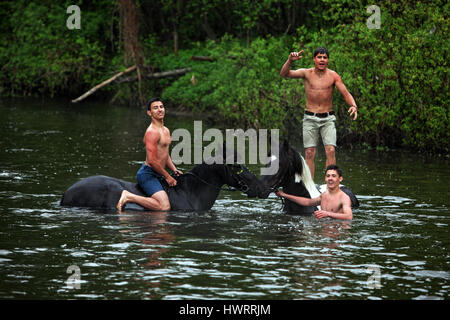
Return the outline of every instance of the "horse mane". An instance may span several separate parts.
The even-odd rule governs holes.
[[[301,155],[297,153],[299,156],[301,160],[303,168],[303,170],[301,174],[301,179],[302,181],[309,193],[311,198],[314,198],[320,196],[320,193],[315,184],[312,178],[310,169],[305,160]]]
[[[302,176],[304,170],[303,169],[303,164],[301,155],[296,151],[292,148],[291,148],[290,152],[292,152],[293,156],[292,169],[294,170],[294,174],[298,174],[298,175]]]
[[[312,178],[310,169],[302,155],[294,149],[290,147],[289,153],[292,153],[292,163],[291,161],[293,172],[291,174],[295,176],[295,182],[298,183],[302,181],[309,194],[312,199],[321,195],[317,188]]]

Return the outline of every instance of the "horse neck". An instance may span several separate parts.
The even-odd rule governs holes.
[[[223,175],[220,170],[222,166],[220,165],[209,165],[204,163],[196,166],[188,172],[197,180],[203,185],[207,188],[212,189],[217,188],[217,193],[225,182]]]

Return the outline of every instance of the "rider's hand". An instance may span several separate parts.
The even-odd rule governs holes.
[[[302,50],[298,52],[291,52],[289,56],[289,59],[290,61],[294,61],[298,60],[302,58],[301,54],[303,53],[303,50]]]
[[[177,184],[177,180],[176,180],[171,176],[170,175],[164,179],[166,179],[166,181],[170,187],[176,186]]]
[[[174,172],[174,174],[178,176],[183,174],[183,172],[177,169],[175,169]]]
[[[284,193],[282,192],[284,191],[279,190],[274,193],[279,197],[282,197]]]

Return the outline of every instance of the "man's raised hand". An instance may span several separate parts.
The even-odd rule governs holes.
[[[296,61],[302,58],[301,54],[303,53],[303,50],[302,50],[298,52],[291,52],[289,56],[289,59],[292,61]]]

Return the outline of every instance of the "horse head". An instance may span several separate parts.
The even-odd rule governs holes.
[[[298,181],[303,172],[303,162],[298,152],[293,149],[286,140],[279,146],[278,157],[274,155],[271,155],[269,164],[266,167],[276,167],[279,169],[274,174],[266,175],[262,175],[260,180],[262,185],[262,191],[259,197],[264,199],[267,198],[270,193],[276,191],[279,187],[286,186],[292,181]]]
[[[279,148],[279,157],[272,156],[271,162],[267,166],[273,166],[273,162],[278,160],[278,170],[275,174],[261,176],[261,191],[259,198],[267,198],[270,193],[276,191],[279,187],[283,187],[283,191],[289,194],[309,198],[314,198],[320,195],[320,193],[313,181],[309,168],[301,155],[296,150],[291,147],[287,141],[284,141]],[[314,211],[314,207],[303,207],[287,199],[284,203],[284,210],[289,213],[296,214],[308,214]],[[341,186],[341,190],[349,196],[352,204],[352,208],[359,208],[359,201],[349,188]]]
[[[244,165],[241,156],[232,148],[227,147],[224,142],[223,149],[218,150],[219,152],[213,157],[205,161],[205,163],[217,166],[217,170],[221,172],[222,182],[241,191],[251,198],[258,197],[261,191],[259,179]]]
[[[276,191],[279,187],[283,187],[283,191],[289,194],[303,197],[312,198],[317,196],[320,194],[313,181],[308,167],[305,161],[297,151],[291,147],[287,141],[284,141],[279,147],[278,157],[272,156],[269,166],[274,166],[272,162],[277,161],[278,169],[276,173],[269,175],[262,175],[261,178],[262,190],[265,190],[260,195],[261,198],[267,198],[270,193]],[[303,207],[289,200],[285,200],[284,203],[283,208],[287,213],[296,214],[309,214],[313,212],[315,208],[313,207]]]
[[[258,178],[246,167],[242,164],[229,164],[225,165],[226,175],[228,185],[237,189],[248,195],[248,197],[253,198],[259,196],[260,192],[260,182]]]

